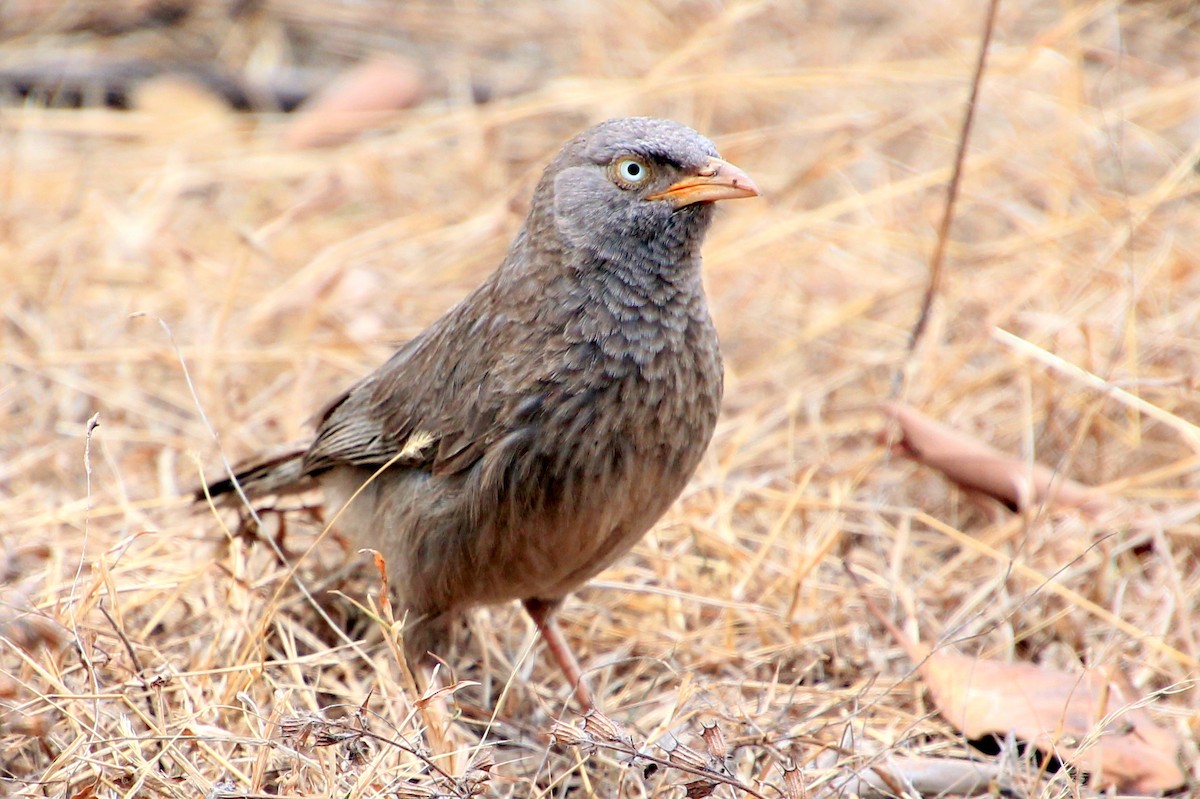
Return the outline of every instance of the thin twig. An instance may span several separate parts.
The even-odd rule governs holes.
[[[944,258],[961,182],[967,147],[975,115],[978,96],[1000,0],[990,0],[987,16],[959,136],[953,171],[947,189],[946,200],[930,265],[930,279],[917,321],[911,333],[908,348],[909,364],[927,330],[933,304],[941,289],[944,271]],[[893,385],[893,398],[899,396],[904,383],[903,376],[908,373],[910,366],[906,367]]]

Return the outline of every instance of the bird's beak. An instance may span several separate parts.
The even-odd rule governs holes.
[[[645,197],[649,200],[667,200],[676,208],[700,202],[711,202],[721,200],[755,197],[760,194],[757,186],[744,171],[730,163],[718,158],[712,157],[694,174],[683,178],[662,191]]]

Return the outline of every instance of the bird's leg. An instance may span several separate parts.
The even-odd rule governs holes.
[[[554,613],[562,601],[549,601],[531,598],[523,601],[525,609],[534,622],[549,651],[559,666],[574,691],[578,702],[586,712],[596,708],[591,694],[583,679],[582,671],[554,618]]]

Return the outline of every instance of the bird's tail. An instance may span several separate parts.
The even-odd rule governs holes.
[[[209,497],[216,499],[224,497],[236,502],[238,493],[236,486],[240,486],[247,499],[253,500],[272,495],[284,495],[302,493],[317,487],[317,482],[303,471],[303,460],[309,446],[292,444],[252,460],[236,465],[233,470],[233,475],[210,483],[196,490],[193,495],[196,502],[205,502]]]

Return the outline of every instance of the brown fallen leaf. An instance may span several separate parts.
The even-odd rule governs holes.
[[[346,141],[386,120],[392,112],[415,105],[421,100],[425,90],[425,81],[421,70],[409,60],[392,55],[374,58],[348,71],[318,92],[302,105],[285,138],[287,146],[297,149],[330,146]]]
[[[971,739],[1012,732],[1018,737],[1088,773],[1099,785],[1113,785],[1122,791],[1156,792],[1173,790],[1184,785],[1185,778],[1179,762],[1182,742],[1173,732],[1155,724],[1121,678],[1113,679],[1102,669],[1086,669],[1081,673],[1061,672],[1026,663],[1007,663],[947,653],[932,653],[919,668],[942,715]]]
[[[1020,795],[1013,788],[1011,778],[1000,764],[954,759],[917,756],[890,756],[863,768],[846,771],[822,786],[821,799],[856,795],[860,799],[886,799],[897,795],[895,788],[896,784],[904,786],[917,796],[995,796],[999,787],[1001,795]]]
[[[1155,724],[1143,707],[1148,701],[1134,695],[1125,678],[1093,667],[1080,673],[1061,672],[1027,663],[1011,663],[934,651],[908,637],[862,592],[869,611],[884,625],[914,661],[940,713],[970,740],[993,735],[1003,738],[1010,734],[1090,775],[1095,786],[1115,786],[1118,790],[1144,793],[1170,791],[1183,786],[1186,779],[1180,764],[1182,744],[1175,732]]]
[[[991,496],[1014,510],[1022,510],[1048,503],[1062,507],[1077,508],[1094,517],[1111,507],[1111,503],[1093,488],[1058,474],[1051,468],[1039,463],[1029,464],[931,419],[910,406],[889,402],[881,406],[882,412],[899,425],[901,436],[894,447],[907,457],[940,471],[961,487]]]

